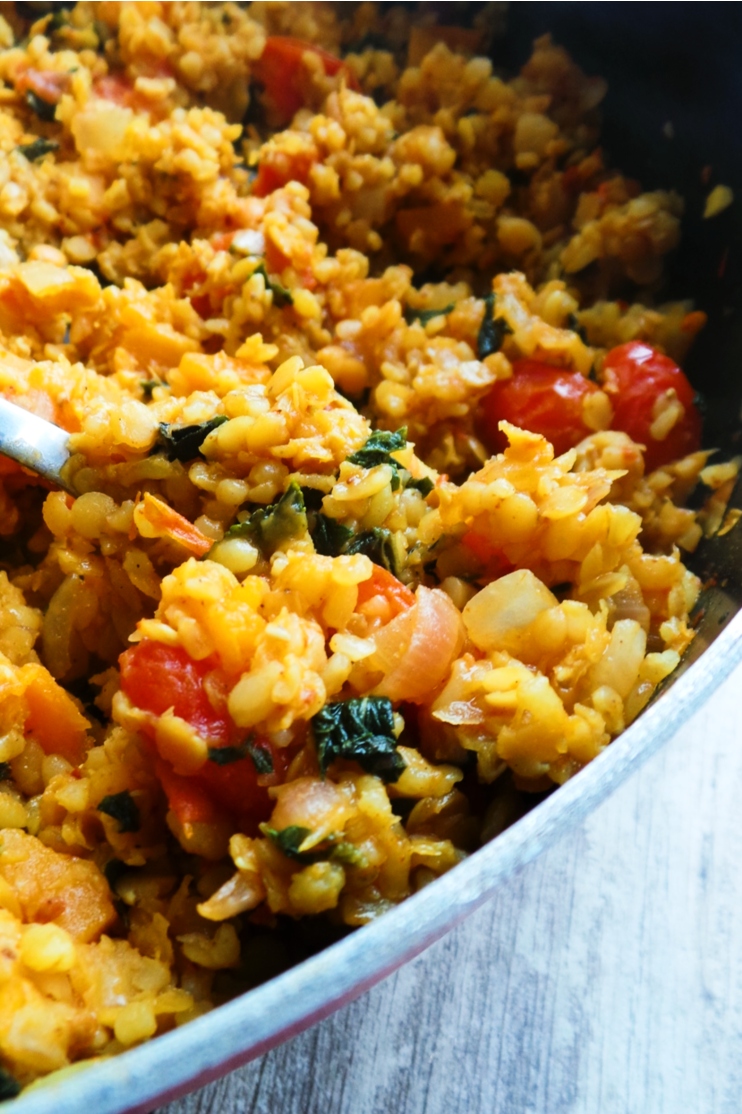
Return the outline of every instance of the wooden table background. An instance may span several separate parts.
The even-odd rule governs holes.
[[[283,1046],[197,1093],[160,1109],[165,1114],[467,1114],[740,1114],[742,1103],[742,668],[738,668],[708,704],[652,759],[587,820],[503,887],[494,899],[428,951],[348,1007]]]

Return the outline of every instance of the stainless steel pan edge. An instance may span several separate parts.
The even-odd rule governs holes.
[[[144,1111],[202,1085],[259,1056],[348,1003],[437,940],[491,896],[498,886],[524,867],[605,799],[693,715],[742,659],[742,612],[737,613],[695,663],[613,744],[580,773],[511,828],[450,872],[391,912],[260,987],[209,1014],[122,1055],[53,1081],[12,1101],[13,1114],[77,1114],[86,1108],[101,1114]]]

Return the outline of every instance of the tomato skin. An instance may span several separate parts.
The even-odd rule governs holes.
[[[208,741],[210,748],[239,744],[245,735],[235,725],[224,708],[215,708],[208,697],[203,681],[213,668],[211,661],[195,662],[183,649],[145,639],[120,655],[121,689],[135,706],[159,717],[171,707],[175,714],[189,723]],[[275,747],[268,739],[257,738],[254,743],[270,757],[274,773],[260,776],[250,755],[222,765],[212,760],[207,761],[196,774],[187,776],[175,772],[169,763],[158,757],[155,761],[155,769],[173,811],[182,823],[213,822],[226,814],[245,832],[257,832],[257,824],[269,816],[273,806],[267,791],[267,785],[281,782],[293,753]]]
[[[212,669],[210,662],[195,662],[182,648],[169,646],[146,638],[122,654],[119,660],[122,690],[132,704],[159,717],[172,707],[175,714],[193,726],[195,730],[213,745],[225,744],[229,741],[231,723],[226,712],[215,709],[209,700],[204,685],[204,678]]]
[[[384,598],[389,606],[393,617],[414,605],[415,597],[411,590],[401,583],[391,572],[380,566],[374,565],[371,578],[358,584],[357,609],[361,607],[376,596],[380,596]]]
[[[593,431],[584,423],[583,408],[584,400],[601,388],[578,372],[557,368],[537,360],[526,358],[513,362],[513,377],[496,382],[481,404],[481,410],[477,425],[480,436],[491,452],[501,452],[507,445],[507,438],[498,428],[498,422],[505,420],[516,426],[542,435],[553,444],[555,455],[562,455]]]
[[[612,428],[625,432],[636,442],[646,446],[645,459],[646,470],[651,471],[699,449],[701,445],[702,420],[695,402],[695,392],[684,373],[671,359],[644,342],[632,341],[612,349],[606,356],[603,371],[603,387],[611,399],[614,412]],[[661,394],[673,389],[685,412],[661,441],[651,436],[654,407]]]
[[[305,103],[300,79],[302,58],[305,52],[311,52],[321,59],[325,73],[329,76],[334,76],[341,70],[345,71],[348,88],[358,90],[357,80],[345,62],[317,46],[289,36],[268,36],[263,52],[254,67],[254,75],[264,86],[274,105],[288,122]]]

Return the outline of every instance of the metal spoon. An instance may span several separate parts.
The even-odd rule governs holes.
[[[64,467],[70,458],[69,434],[64,430],[0,396],[0,452],[27,468],[39,474],[72,494],[76,494],[64,473]]]

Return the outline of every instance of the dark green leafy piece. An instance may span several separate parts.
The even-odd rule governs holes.
[[[7,780],[11,778],[11,770],[9,762],[0,762],[0,780]]]
[[[477,339],[477,353],[480,360],[500,350],[505,336],[513,331],[504,318],[498,318],[494,317],[495,301],[494,291],[485,297],[485,310],[484,315]]]
[[[351,555],[360,553],[367,556],[376,564],[386,569],[398,578],[399,575],[396,556],[391,531],[382,527],[374,527],[355,536],[351,542],[345,547],[344,553]]]
[[[41,119],[48,122],[54,121],[57,104],[43,99],[31,90],[26,90],[25,97],[26,102],[33,112]]]
[[[380,430],[374,431],[369,437],[363,446],[347,457],[348,461],[365,468],[370,468],[385,463],[390,463],[389,453],[404,449],[406,445],[406,426],[394,432]]]
[[[346,546],[353,537],[353,530],[343,525],[333,518],[325,515],[317,511],[312,517],[313,521],[310,526],[310,532],[316,552],[320,554],[334,557],[344,552]]]
[[[156,387],[164,385],[162,381],[158,379],[150,379],[148,380],[141,380],[140,385],[145,399],[149,401],[152,397],[152,392]]]
[[[329,859],[334,862],[338,862],[344,865],[359,865],[363,863],[364,859],[363,853],[351,843],[345,841],[341,841],[333,845],[329,854]]]
[[[271,290],[273,294],[273,302],[278,308],[288,305],[293,305],[293,297],[290,291],[275,279],[271,279],[268,274],[265,263],[261,262],[252,274],[262,274],[267,288]]]
[[[152,452],[164,452],[169,460],[184,462],[190,461],[200,454],[200,448],[207,436],[216,428],[228,421],[226,415],[218,415],[201,423],[184,426],[177,426],[166,423],[160,423],[158,435]]]
[[[318,853],[313,850],[304,852],[299,850],[302,844],[311,833],[310,829],[300,826],[293,825],[280,830],[273,829],[266,824],[261,824],[261,830],[287,857],[303,863],[311,863],[327,857],[327,852]]]
[[[105,796],[97,806],[97,810],[111,816],[118,824],[118,830],[122,833],[139,831],[141,826],[141,819],[139,809],[128,789],[119,793]]]
[[[131,869],[126,863],[117,858],[112,858],[104,865],[103,872],[112,893],[116,894],[116,886],[122,875]]]
[[[248,757],[248,745],[246,741],[244,743],[232,746],[212,747],[208,749],[208,756],[209,760],[220,767],[232,764]]]
[[[267,557],[273,554],[280,545],[290,538],[297,537],[306,532],[308,528],[308,523],[302,490],[296,481],[292,481],[278,501],[270,506],[254,511],[246,521],[232,526],[225,534],[226,538],[245,538],[253,544]]]
[[[15,1098],[21,1091],[21,1086],[14,1076],[5,1069],[0,1066],[0,1102]]]
[[[424,477],[420,479],[415,479],[411,478],[406,482],[405,487],[408,489],[413,489],[419,491],[424,498],[433,490],[435,485],[429,477]]]
[[[409,306],[405,311],[405,319],[408,324],[412,324],[416,319],[423,326],[433,319],[440,316],[446,316],[455,308],[453,303],[444,307],[436,309],[415,309]]]
[[[130,918],[130,909],[118,894],[117,885],[123,875],[137,869],[116,858],[111,858],[102,869],[108,883],[112,896],[114,906],[124,926],[128,929]]]
[[[245,746],[248,754],[252,760],[256,770],[259,775],[268,775],[274,773],[274,767],[272,755],[269,750],[250,740],[246,740]]]
[[[328,703],[311,720],[320,768],[323,775],[334,760],[341,758],[355,761],[367,772],[377,776],[387,783],[396,782],[405,768],[405,762],[397,750],[393,708],[389,698],[370,696]]]
[[[392,490],[397,490],[400,485],[399,471],[400,465],[390,454],[406,448],[406,426],[394,432],[379,430],[373,432],[363,446],[347,457],[348,461],[364,468],[372,468],[382,464],[389,464],[393,470],[391,485]]]
[[[305,507],[308,512],[320,511],[325,493],[316,488],[302,487],[301,489]]]
[[[45,156],[58,150],[60,145],[56,141],[42,137],[38,137],[30,143],[19,145],[16,149],[27,158],[31,162],[37,161]]]
[[[270,751],[254,742],[253,737],[248,737],[243,743],[233,746],[229,746],[209,748],[208,754],[209,760],[220,766],[225,766],[249,757],[252,761],[257,774],[270,774],[274,772],[274,768]]]
[[[287,857],[305,865],[328,860],[339,862],[348,865],[356,865],[363,859],[357,848],[333,834],[321,844],[304,851],[298,850],[306,838],[311,834],[311,830],[301,826],[291,826],[278,831],[265,824],[261,824],[260,829]]]

